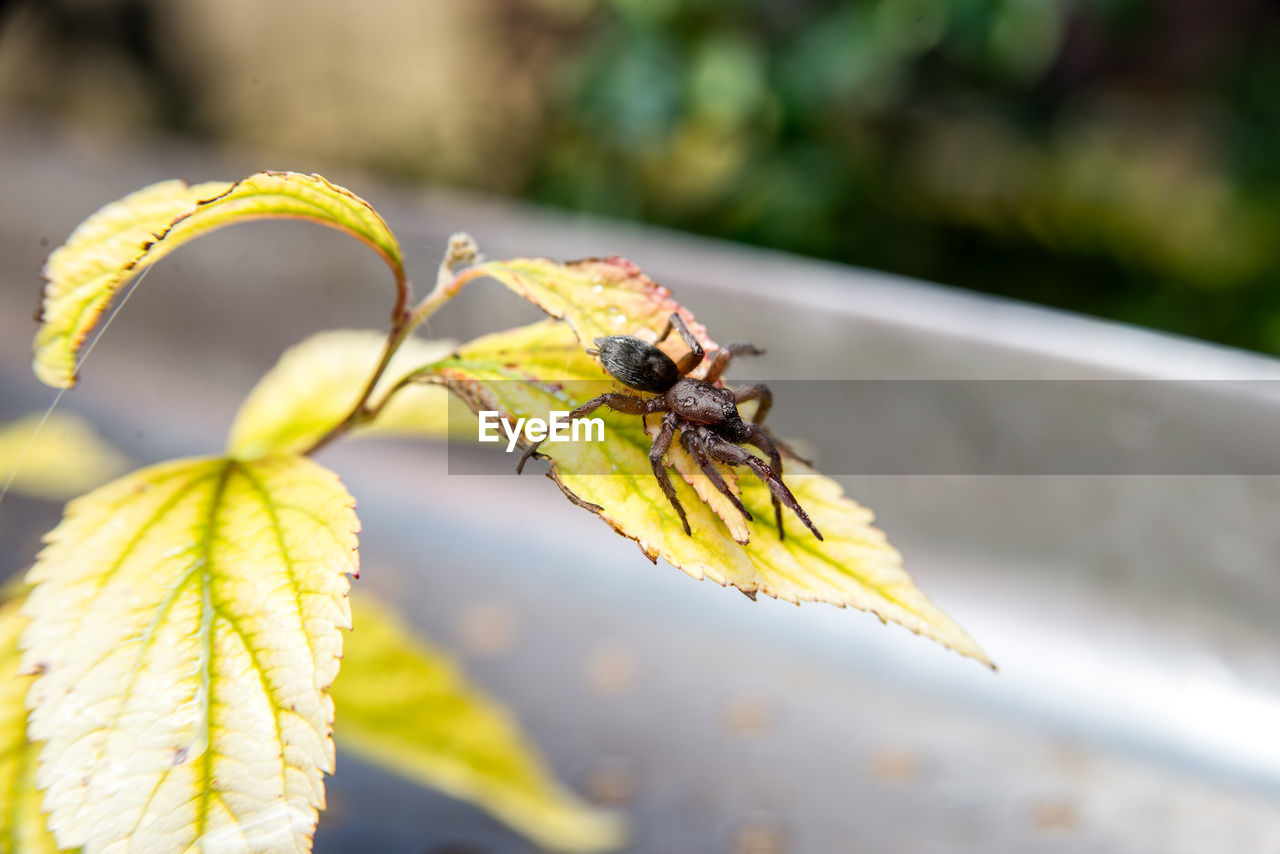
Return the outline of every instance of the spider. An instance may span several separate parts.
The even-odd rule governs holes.
[[[717,351],[703,380],[687,376],[704,360],[705,351],[678,314],[672,313],[658,342],[663,342],[674,329],[690,350],[676,362],[654,345],[630,335],[595,338],[596,347],[586,352],[598,357],[609,376],[633,389],[657,395],[648,398],[619,393],[605,393],[589,400],[570,413],[569,421],[587,416],[602,405],[619,412],[645,417],[655,413],[665,413],[649,453],[650,466],[666,497],[678,513],[686,535],[692,535],[686,515],[669,478],[664,461],[677,429],[683,445],[712,483],[749,522],[753,517],[723,479],[713,462],[748,467],[770,490],[780,540],[784,538],[781,504],[789,506],[819,541],[824,538],[783,481],[780,449],[799,459],[785,444],[771,436],[761,425],[772,404],[772,394],[764,384],[752,385],[735,391],[714,385],[735,355],[762,355],[765,351],[747,343],[733,343]],[[743,421],[736,404],[751,400],[760,401],[752,421]],[[516,467],[519,474],[529,457],[539,456],[537,441],[524,454]],[[770,457],[768,464],[739,445],[752,444]]]

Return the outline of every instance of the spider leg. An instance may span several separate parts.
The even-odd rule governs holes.
[[[691,455],[699,465],[703,472],[717,489],[728,498],[733,505],[747,521],[753,521],[753,517],[741,502],[738,496],[732,492],[725,481],[708,456],[705,444],[706,440],[701,431],[696,432],[686,429],[682,429],[682,442]]]
[[[757,457],[739,446],[718,437],[713,437],[708,446],[709,455],[714,459],[734,465],[743,465],[749,467],[760,480],[767,485],[775,498],[790,507],[819,540],[823,538],[795,497],[776,471]],[[780,526],[779,533],[783,539],[783,533]]]
[[[661,398],[646,399],[618,393],[605,393],[589,400],[572,411],[568,417],[570,422],[588,415],[602,405],[619,412],[642,415],[652,412],[665,405]],[[524,453],[518,463],[516,471],[520,474],[527,460],[533,457],[542,457],[536,451],[544,439],[531,445]]]
[[[728,366],[731,359],[737,355],[763,355],[766,351],[752,344],[743,342],[734,342],[717,351],[705,379],[713,383],[719,379]]]
[[[769,439],[783,454],[804,464],[811,467],[814,465],[812,461],[799,455],[794,449],[782,440],[778,438],[765,428],[761,427],[760,429]]]
[[[772,401],[772,393],[766,385],[758,384],[734,390],[735,403],[740,403],[757,398],[760,402],[752,418],[752,423],[760,426],[771,409]],[[788,444],[777,438],[764,428],[760,427],[767,437],[782,453],[807,465],[812,466],[812,462],[796,453]],[[763,446],[757,445],[763,450],[767,450]]]
[[[663,458],[670,447],[678,417],[673,413],[667,413],[658,434],[654,439],[649,454],[649,458],[654,475],[666,496],[679,515],[685,534],[691,536],[691,530],[684,510],[676,494],[665,467]]]
[[[521,474],[524,466],[530,458],[537,458],[541,459],[547,458],[536,451],[542,442],[536,442],[528,448],[524,452],[517,464],[516,470],[517,474]]]
[[[779,450],[763,428],[754,423],[748,423],[748,437],[746,441],[768,454],[770,458],[770,466],[780,479],[783,473],[783,465]],[[778,495],[771,490],[771,497],[779,533],[780,540],[785,539],[781,507]]]
[[[660,343],[667,338],[673,329],[677,331],[686,345],[690,348],[690,352],[681,357],[677,362],[677,368],[682,376],[687,374],[701,363],[705,354],[702,346],[693,335],[678,313],[673,312],[668,319],[667,325],[656,343]]]
[[[759,400],[758,407],[752,417],[752,422],[757,425],[762,424],[772,405],[772,393],[766,385],[758,384],[734,390],[735,403],[739,404],[751,400]],[[714,372],[715,363],[712,368]]]

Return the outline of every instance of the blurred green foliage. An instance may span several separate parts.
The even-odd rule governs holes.
[[[643,221],[988,291],[1280,354],[1280,4],[1269,0],[676,0],[366,0],[358,14],[339,0],[273,0],[269,15],[256,0],[44,0],[27,4],[29,25],[0,52],[0,108],[42,109],[69,119],[155,127],[257,147],[273,157],[348,159],[399,177],[496,191],[577,210]],[[278,20],[289,20],[290,39],[279,39]]]
[[[543,202],[647,221],[1003,294],[1273,352],[1280,350],[1280,10],[1271,3],[1163,0],[873,0],[826,3],[759,0],[644,3],[635,0],[601,0],[580,32],[581,44],[559,68],[552,120],[526,193]]]

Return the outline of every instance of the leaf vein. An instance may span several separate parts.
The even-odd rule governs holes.
[[[307,622],[301,590],[295,570],[296,565],[290,553],[276,507],[262,482],[246,468],[242,468],[239,473],[250,485],[270,520],[271,524],[289,582],[300,629],[304,635],[311,660],[315,660],[315,649],[310,633],[306,631]]]

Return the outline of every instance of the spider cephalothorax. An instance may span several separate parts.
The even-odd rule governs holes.
[[[760,425],[772,405],[772,394],[765,385],[753,385],[737,390],[715,386],[734,355],[761,355],[763,351],[751,344],[735,343],[717,351],[703,380],[687,376],[705,359],[703,348],[678,314],[672,313],[658,343],[676,329],[690,350],[676,362],[655,346],[631,335],[596,338],[596,349],[586,351],[599,358],[603,367],[613,378],[631,388],[657,396],[646,398],[620,393],[606,393],[589,400],[570,413],[570,420],[586,416],[602,405],[620,412],[643,416],[665,413],[648,455],[654,475],[679,516],[686,534],[692,534],[686,516],[665,468],[664,458],[678,429],[685,448],[710,480],[749,522],[753,518],[721,476],[714,462],[746,466],[770,489],[780,538],[784,537],[780,505],[788,505],[820,541],[823,537],[783,481],[780,449],[792,453]],[[752,421],[743,420],[736,405],[749,400],[760,401]],[[751,443],[770,457],[768,463],[739,446]],[[516,469],[519,473],[528,459],[536,454],[540,441],[527,449]]]

